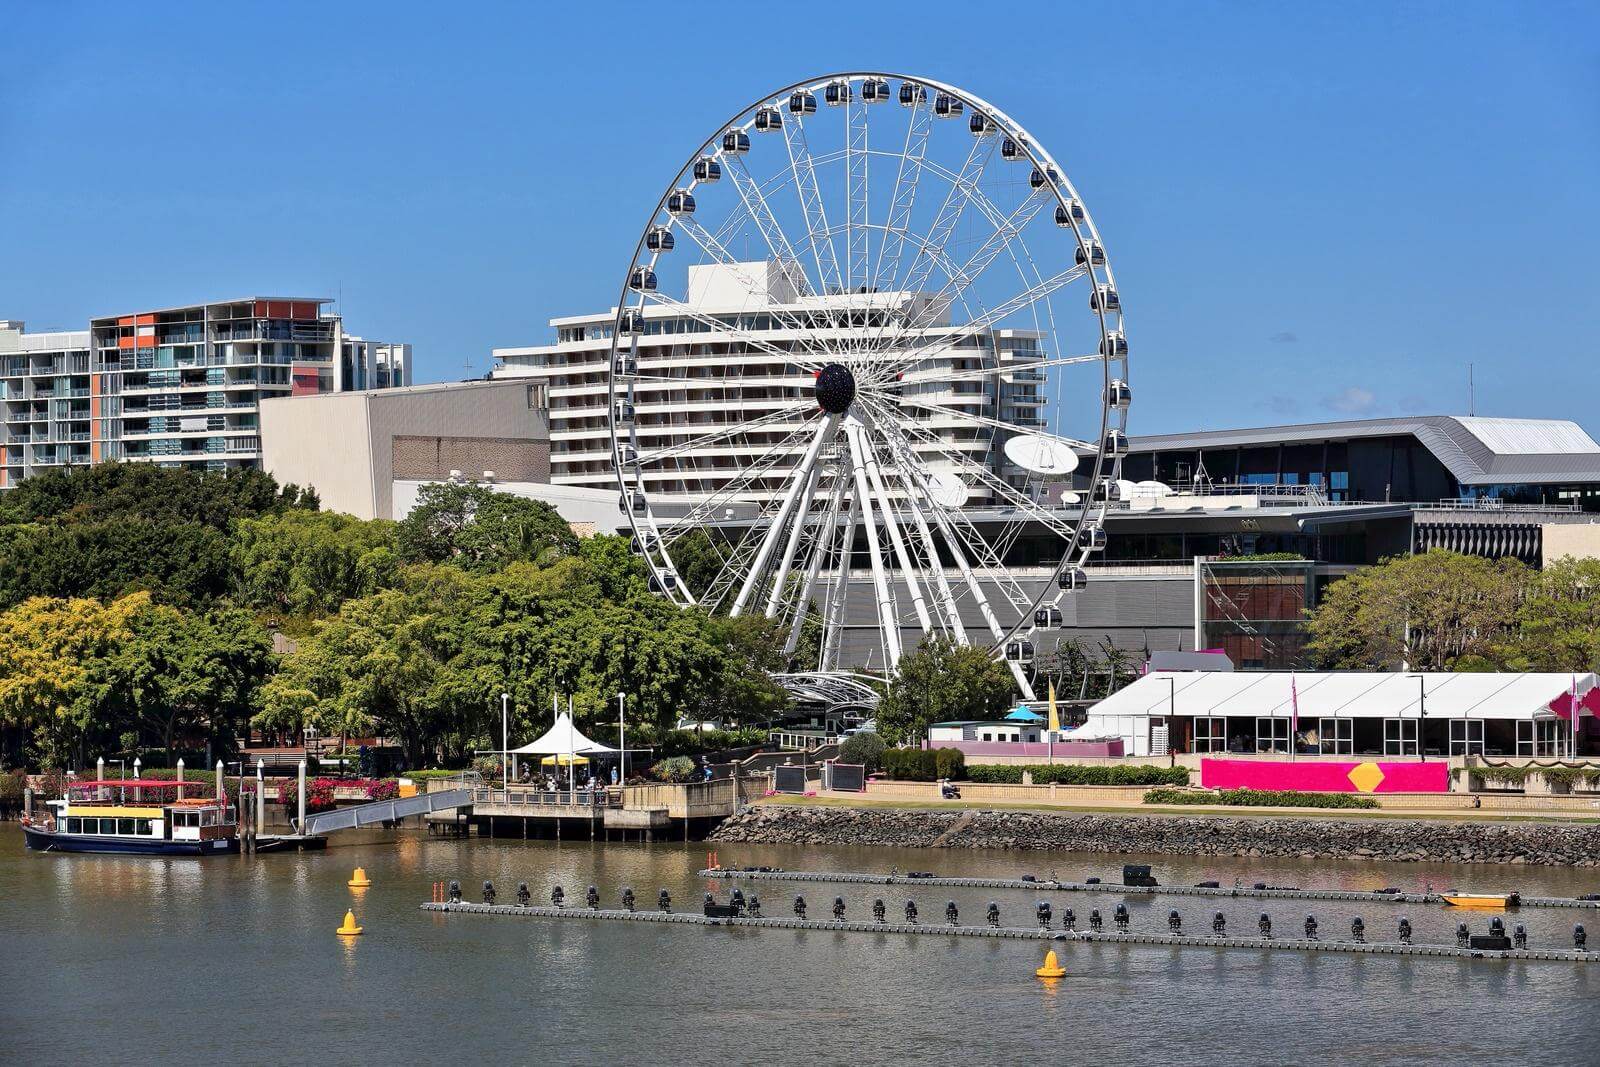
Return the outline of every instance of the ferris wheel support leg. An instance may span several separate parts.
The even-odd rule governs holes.
[[[794,615],[784,649],[785,658],[792,656],[798,645],[804,624],[809,612],[809,605],[818,581],[822,565],[831,549],[838,532],[837,527],[840,509],[847,480],[841,471],[836,473],[834,489],[812,547],[812,555],[795,606]]]
[[[770,561],[781,533],[808,480],[810,473],[827,438],[837,426],[838,417],[830,415],[823,421],[802,459],[800,469],[795,472],[794,482],[765,535],[738,595],[730,610],[730,616],[739,616],[748,602]]]
[[[860,515],[860,499],[852,492],[850,506],[844,527],[842,548],[836,579],[831,588],[824,621],[824,637],[819,669],[826,671],[833,669],[837,662],[844,626],[844,610],[857,525]]]
[[[966,632],[960,617],[959,606],[946,578],[933,536],[917,500],[917,489],[911,477],[902,466],[899,472],[901,481],[906,491],[906,497],[935,581],[938,597],[952,633],[957,641],[963,645],[968,643]],[[932,509],[938,507],[937,502],[930,501]]]
[[[797,511],[775,575],[765,610],[766,617],[776,617],[783,598],[784,589],[806,526],[806,518],[809,511],[822,465],[821,460],[814,460],[804,473],[803,486],[797,504]]]
[[[894,554],[901,567],[921,629],[925,635],[931,632],[932,624],[920,583],[900,530],[898,521],[894,517],[889,496],[875,455],[868,449],[864,462],[867,476],[877,495],[878,506],[884,517],[885,525]]]
[[[893,675],[901,655],[898,622],[885,572],[866,469],[866,447],[860,422],[852,416],[845,423],[846,438],[849,444],[856,491],[861,503],[861,513],[868,540],[869,555],[876,598],[882,641],[886,658],[885,669],[888,675]]]

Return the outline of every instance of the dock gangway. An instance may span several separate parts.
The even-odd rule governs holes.
[[[472,788],[455,788],[408,797],[377,801],[308,815],[300,832],[305,836],[316,836],[340,830],[395,821],[412,815],[423,815],[442,810],[472,806],[474,797]]]

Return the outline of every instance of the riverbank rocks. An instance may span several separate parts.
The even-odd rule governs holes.
[[[757,805],[723,821],[710,838],[715,841],[778,844],[864,845],[1210,856],[1376,859],[1388,861],[1600,866],[1600,825],[1570,823],[1434,821],[1429,820],[1085,814],[974,810],[928,810]]]

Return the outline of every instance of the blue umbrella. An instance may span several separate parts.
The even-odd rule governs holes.
[[[1020,705],[1005,717],[1005,721],[1036,723],[1043,722],[1045,717]]]

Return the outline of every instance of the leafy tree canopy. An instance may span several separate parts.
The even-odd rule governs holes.
[[[162,522],[141,518],[117,518],[98,522],[28,527],[9,541],[0,557],[0,606],[12,606],[31,596],[112,599],[136,591],[147,591],[160,602],[192,607],[211,603],[229,592],[232,582],[228,538],[214,527],[192,522]]]
[[[242,469],[219,472],[204,472],[185,467],[168,468],[152,464],[112,462],[47,472],[24,480],[0,497],[0,523],[91,523],[112,519],[140,519],[168,523],[196,523],[225,530],[234,519],[279,513],[294,508],[314,510],[320,505],[314,491],[293,486],[280,487],[274,478],[261,470]]]
[[[406,563],[447,563],[478,571],[494,570],[519,561],[548,562],[577,551],[579,539],[551,505],[503,493],[477,484],[435,483],[422,487],[416,507],[398,526],[398,545],[401,558]]]
[[[992,658],[985,648],[958,645],[946,636],[934,636],[901,657],[896,675],[892,680],[876,714],[877,733],[890,744],[913,744],[923,740],[931,723],[946,721],[996,719],[1006,713],[1016,695],[1015,683],[1007,668]]]
[[[368,595],[393,584],[399,568],[393,522],[364,521],[342,514],[295,509],[237,521],[230,548],[236,576],[236,593],[238,602],[282,616],[318,616],[334,613],[345,600]]]

